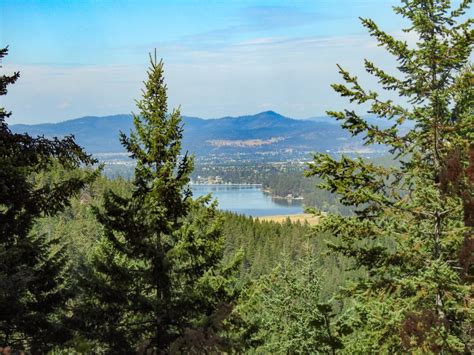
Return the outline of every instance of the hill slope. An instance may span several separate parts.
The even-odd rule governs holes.
[[[353,138],[336,124],[325,120],[297,120],[285,117],[271,110],[253,115],[234,117],[225,117],[217,119],[204,119],[193,117],[183,117],[184,127],[184,149],[198,155],[219,154],[231,154],[241,152],[249,153],[278,152],[288,151],[297,152],[324,151],[329,150],[333,152],[357,150],[361,149],[361,141]],[[118,152],[123,152],[123,148],[120,144],[118,138],[119,130],[128,133],[133,127],[131,115],[115,115],[103,117],[85,117],[52,124],[22,125],[12,125],[11,130],[18,133],[27,132],[32,135],[43,135],[49,137],[55,136],[60,137],[70,134],[74,135],[78,143],[91,153]]]

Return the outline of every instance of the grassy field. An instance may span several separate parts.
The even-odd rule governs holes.
[[[293,214],[291,215],[268,216],[257,217],[256,219],[258,219],[262,221],[271,221],[279,223],[283,223],[284,222],[289,218],[291,222],[300,222],[302,223],[307,222],[311,225],[315,225],[319,223],[321,216],[315,216],[311,214]]]

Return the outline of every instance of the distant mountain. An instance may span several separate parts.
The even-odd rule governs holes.
[[[132,119],[131,115],[115,115],[102,117],[89,116],[65,121],[57,123],[49,123],[30,125],[19,124],[10,126],[10,128],[13,132],[20,133],[26,132],[33,136],[43,135],[46,137],[62,137],[72,134],[75,136],[77,142],[89,152],[93,153],[104,152],[119,152],[124,150],[118,139],[118,135],[119,131],[129,132],[133,125]]]
[[[336,123],[325,120],[298,120],[289,118],[272,111],[267,111],[253,115],[234,117],[225,117],[217,119],[203,119],[195,117],[183,117],[184,129],[184,137],[183,141],[185,150],[201,155],[244,152],[248,153],[294,151],[300,152],[321,151],[347,151],[361,149],[361,141],[353,138]],[[85,117],[52,124],[25,125],[21,124],[11,126],[11,130],[18,133],[27,132],[31,135],[43,135],[47,137],[60,137],[70,134],[75,136],[78,143],[91,153],[106,153],[123,152],[123,148],[120,144],[118,138],[119,131],[129,133],[133,126],[131,115],[116,115],[103,117]]]

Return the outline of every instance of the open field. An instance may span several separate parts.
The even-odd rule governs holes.
[[[298,221],[302,223],[307,222],[311,225],[315,225],[319,223],[321,216],[315,216],[311,214],[295,214],[291,215],[286,215],[270,216],[266,216],[256,217],[261,221],[271,221],[279,223],[283,223],[284,222],[288,219],[292,222],[298,222]]]

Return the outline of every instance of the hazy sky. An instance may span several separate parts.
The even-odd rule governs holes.
[[[148,53],[155,48],[165,62],[165,73],[171,107],[181,105],[183,114],[207,118],[255,113],[271,109],[291,117],[301,118],[322,115],[329,109],[341,109],[346,102],[333,93],[329,85],[340,80],[337,73],[336,62],[363,77],[362,60],[366,57],[386,67],[392,67],[393,63],[367,34],[358,20],[359,16],[373,18],[384,30],[399,36],[404,23],[391,9],[398,1],[382,0],[242,1],[205,1],[43,0],[0,0],[0,46],[9,45],[10,53],[3,61],[3,72],[21,71],[21,77],[0,104],[13,112],[10,123],[54,122],[89,115],[107,115],[134,111],[134,99],[138,98],[147,67]],[[376,84],[367,78],[367,85]]]

